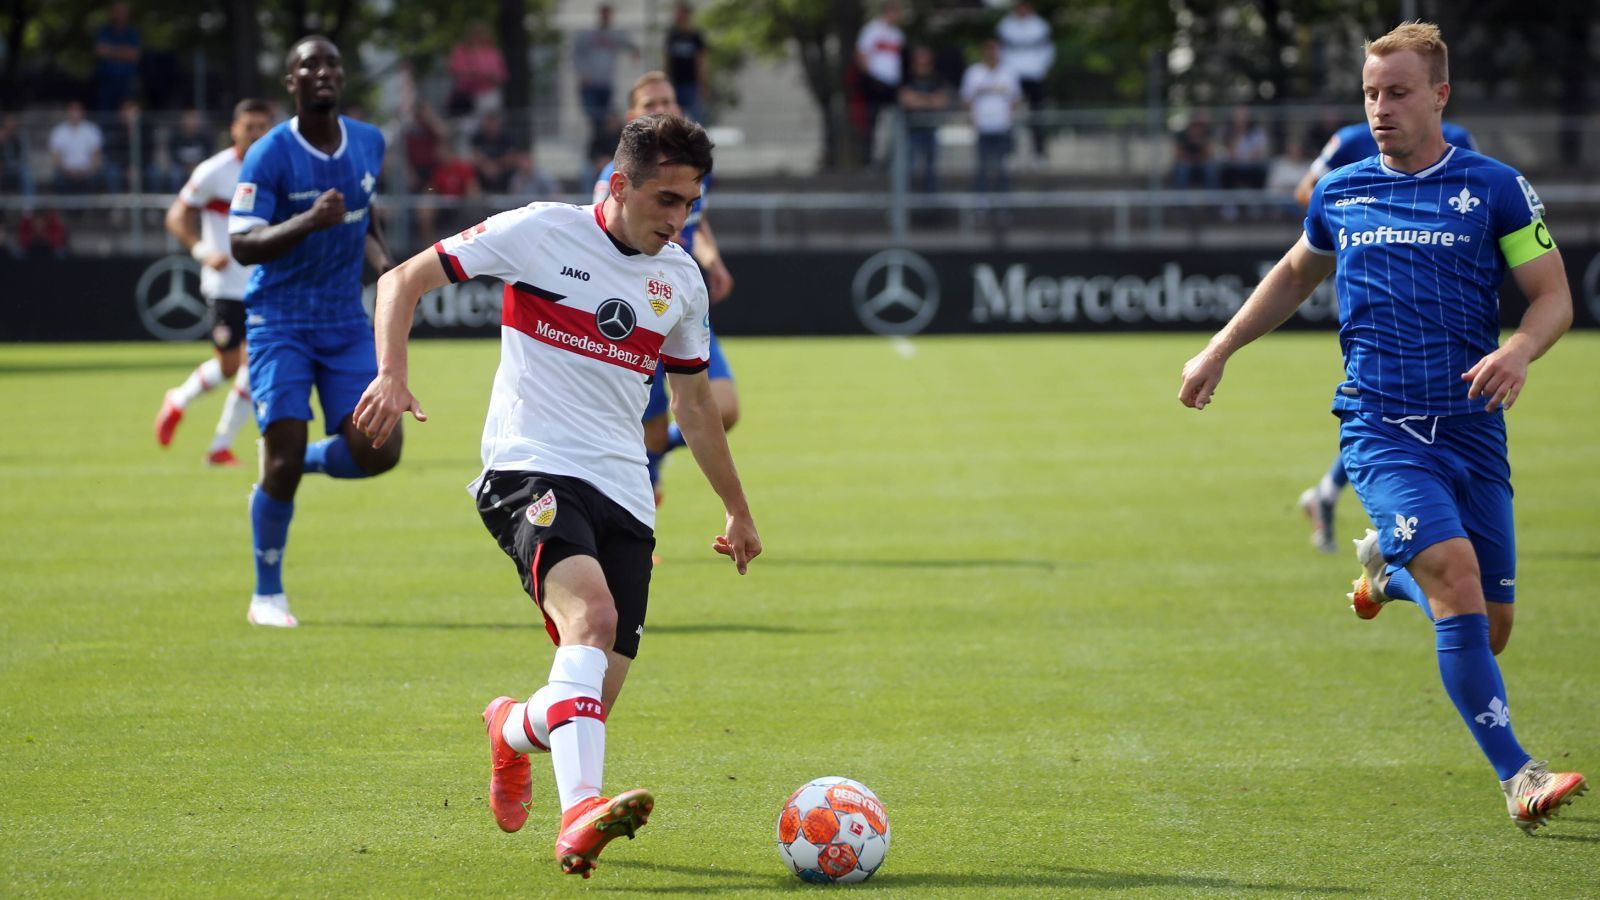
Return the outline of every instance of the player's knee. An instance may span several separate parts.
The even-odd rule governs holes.
[[[580,642],[608,648],[614,643],[618,619],[614,604],[607,598],[605,602],[592,602],[585,604],[573,623],[574,634]]]
[[[220,371],[223,379],[230,379],[236,376],[241,366],[239,357],[230,355],[224,355],[219,360]]]
[[[740,418],[737,400],[731,400],[725,403],[719,402],[719,410],[724,431],[729,431],[736,425]]]

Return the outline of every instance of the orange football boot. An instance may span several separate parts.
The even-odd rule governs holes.
[[[1587,793],[1588,787],[1584,776],[1578,772],[1551,773],[1544,762],[1530,760],[1516,775],[1501,784],[1507,799],[1508,811],[1513,823],[1530,835],[1559,812],[1560,807],[1570,803],[1577,797]]]
[[[624,835],[631,840],[637,830],[645,825],[653,808],[653,796],[648,790],[637,789],[625,792],[612,799],[596,797],[581,801],[563,814],[562,829],[555,846],[555,855],[565,874],[578,874],[587,879],[596,865],[598,855],[611,840]]]
[[[184,415],[184,408],[176,402],[174,398],[175,390],[170,390],[164,395],[162,405],[154,422],[154,432],[159,445],[164,448],[171,444],[176,429]]]
[[[489,786],[489,805],[500,828],[507,832],[516,832],[525,824],[532,795],[530,763],[526,755],[518,752],[507,743],[503,736],[503,726],[516,702],[514,698],[502,696],[492,700],[483,713],[491,752],[492,771]]]

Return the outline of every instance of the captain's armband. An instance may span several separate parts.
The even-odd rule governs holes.
[[[1499,239],[1499,245],[1509,267],[1514,268],[1541,256],[1555,249],[1555,244],[1542,217],[1535,219],[1526,226]]]

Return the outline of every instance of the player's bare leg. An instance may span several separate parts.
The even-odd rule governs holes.
[[[593,556],[570,556],[554,565],[544,579],[542,603],[562,638],[551,673],[551,687],[561,689],[562,697],[553,697],[547,716],[551,757],[564,814],[554,853],[564,872],[588,877],[607,843],[619,836],[631,837],[647,822],[654,803],[649,791],[631,790],[611,799],[601,796],[604,755],[606,684],[617,624],[617,611],[600,564]]]

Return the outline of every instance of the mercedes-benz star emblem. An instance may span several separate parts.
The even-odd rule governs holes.
[[[210,326],[207,304],[200,293],[198,263],[189,256],[175,254],[156,260],[142,275],[136,285],[135,298],[139,318],[149,333],[160,340],[177,342],[194,340],[205,334]]]
[[[633,308],[625,301],[618,298],[611,298],[602,302],[595,312],[597,327],[604,336],[614,341],[623,341],[634,331],[636,318]]]
[[[880,335],[903,336],[917,334],[930,323],[938,309],[939,290],[936,272],[922,256],[908,250],[889,249],[872,256],[858,270],[851,285],[854,307],[861,322],[871,331]]]

